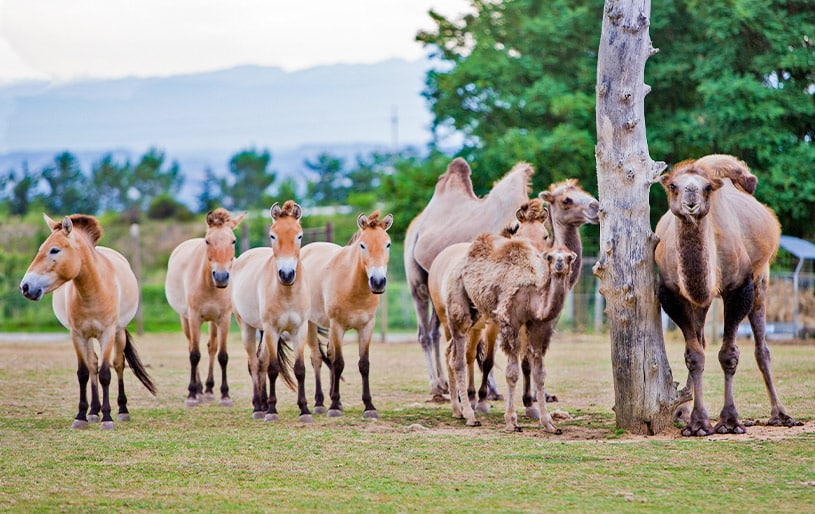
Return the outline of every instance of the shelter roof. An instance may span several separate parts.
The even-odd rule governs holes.
[[[815,244],[806,240],[791,236],[782,235],[780,239],[780,246],[791,254],[800,259],[811,259],[815,260]]]

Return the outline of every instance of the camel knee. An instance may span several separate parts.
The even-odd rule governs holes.
[[[718,356],[720,364],[725,374],[734,374],[737,368],[739,360],[740,352],[738,346],[732,345],[734,346],[722,346],[719,352]]]
[[[703,352],[686,349],[684,357],[687,368],[691,374],[704,372],[705,361],[705,357]]]

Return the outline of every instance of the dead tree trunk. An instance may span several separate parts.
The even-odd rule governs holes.
[[[597,144],[595,151],[601,209],[600,228],[600,257],[593,271],[602,281],[601,292],[605,298],[610,332],[615,393],[615,411],[617,427],[638,434],[655,434],[672,424],[673,411],[678,404],[677,391],[665,351],[656,286],[654,251],[657,239],[650,226],[649,211],[649,189],[666,165],[651,159],[648,151],[644,115],[644,99],[650,89],[644,82],[645,61],[654,53],[649,34],[651,0],[606,0],[598,58],[596,102]]]

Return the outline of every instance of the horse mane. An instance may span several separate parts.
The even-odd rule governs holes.
[[[444,193],[451,189],[457,190],[474,199],[477,198],[474,192],[471,179],[471,168],[465,159],[458,157],[453,160],[448,166],[446,172],[438,177],[434,195],[437,193]]]
[[[279,217],[295,216],[294,211],[296,203],[292,200],[287,200],[283,205],[280,212],[278,216]]]
[[[544,203],[541,199],[537,198],[524,203],[520,206],[517,213],[517,216],[521,222],[529,222],[537,220],[544,220],[546,217],[546,210],[544,206]]]
[[[379,220],[380,212],[379,210],[374,210],[367,218],[364,228],[371,228],[384,227],[383,222]],[[361,237],[362,229],[360,229],[353,234],[349,240],[347,244],[349,245],[357,241]]]
[[[103,235],[103,230],[97,219],[92,216],[81,214],[74,214],[69,216],[68,216],[73,225],[73,229],[83,232],[95,247],[96,245]],[[54,230],[62,229],[62,220],[54,227]]]
[[[520,224],[516,222],[512,224],[505,227],[500,233],[501,237],[506,238],[511,238],[517,233],[520,228]]]
[[[218,208],[211,212],[207,216],[207,222],[208,226],[215,227],[221,226],[229,222],[231,218],[230,212],[223,208]]]

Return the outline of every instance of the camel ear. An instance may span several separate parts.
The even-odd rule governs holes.
[[[753,195],[757,187],[758,180],[756,176],[751,175],[743,177],[742,182],[742,186],[744,187],[745,191]]]
[[[668,174],[664,174],[659,177],[659,181],[666,190],[668,188],[668,184],[670,181],[670,175]]]
[[[539,198],[540,198],[544,201],[550,204],[554,202],[554,198],[551,192],[547,190],[539,192]]]
[[[62,230],[66,233],[64,234],[68,235],[72,232],[73,224],[71,220],[68,216],[65,216],[61,224],[62,226]]]
[[[279,216],[282,211],[280,207],[278,202],[276,202],[271,206],[270,210],[270,214],[273,220],[276,220]]]
[[[55,221],[47,215],[48,214],[43,213],[43,217],[46,223],[50,230],[54,231],[57,230],[60,226],[60,222]]]
[[[247,213],[245,212],[237,216],[230,219],[230,225],[233,229],[239,225],[242,220],[243,220]]]
[[[302,214],[302,209],[300,205],[294,202],[293,206],[292,213],[295,218],[295,219],[299,220],[301,218]]]
[[[717,190],[722,187],[723,183],[723,182],[720,178],[716,177],[713,178],[712,177],[710,183],[714,191]]]
[[[394,219],[392,214],[388,214],[381,222],[383,228],[386,232],[392,225]]]

